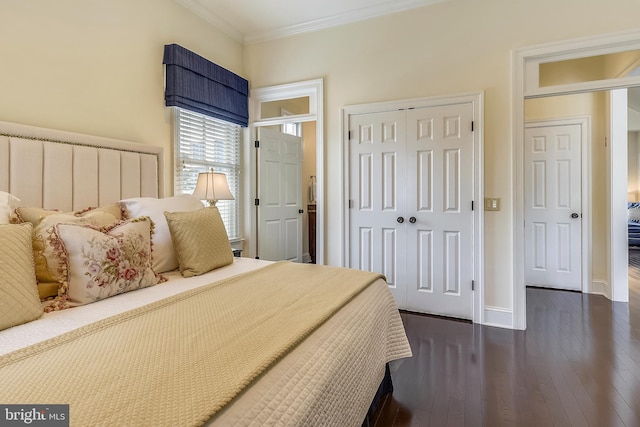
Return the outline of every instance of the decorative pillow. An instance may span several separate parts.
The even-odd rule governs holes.
[[[161,273],[174,270],[178,267],[178,263],[171,238],[171,235],[164,214],[165,211],[172,212],[180,212],[197,210],[203,208],[202,202],[194,196],[188,195],[178,196],[160,199],[154,198],[141,198],[125,199],[120,202],[124,208],[128,218],[133,218],[143,216],[149,216],[154,223],[154,234],[152,238],[153,244],[153,268],[156,273]]]
[[[33,254],[31,244],[32,224],[11,225],[5,224],[0,226],[0,330],[4,329],[37,319],[42,315],[43,311],[38,294],[34,269]]]
[[[52,244],[51,236],[55,225],[59,223],[72,223],[93,226],[97,228],[113,225],[122,218],[119,204],[115,203],[104,207],[74,212],[64,213],[39,208],[25,207],[19,207],[15,210],[19,221],[24,222],[30,222],[33,226],[33,253],[35,264],[36,276],[39,282],[62,282],[63,277],[60,271],[62,264]]]
[[[632,203],[628,203],[628,221],[631,222],[640,223],[640,203],[634,202]]]
[[[15,208],[19,206],[20,200],[14,196],[10,194],[0,190],[0,224],[9,224]]]
[[[101,231],[88,226],[60,223],[54,226],[53,238],[56,242],[55,247],[59,257],[63,259],[65,276],[57,298],[45,308],[46,312],[94,302],[118,294],[154,285],[160,281],[151,267],[151,243],[152,223],[148,216],[134,219],[120,222]]]
[[[220,213],[216,207],[207,207],[196,211],[186,212],[164,212],[173,241],[181,274],[185,277],[195,276],[232,263],[233,259],[233,252]]]
[[[39,282],[37,285],[38,291],[41,301],[42,301],[58,296],[58,289],[61,284],[60,282]]]

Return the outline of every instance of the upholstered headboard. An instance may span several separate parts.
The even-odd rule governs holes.
[[[159,147],[112,139],[5,122],[0,122],[0,190],[8,192],[21,199],[23,205],[68,211],[104,205],[126,198],[137,197],[163,197],[163,148]]]

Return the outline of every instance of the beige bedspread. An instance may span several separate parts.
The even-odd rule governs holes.
[[[122,314],[0,358],[0,400],[4,403],[71,403],[71,423],[77,425],[192,425],[204,422],[275,361],[379,276],[372,274],[334,268],[281,263],[233,279],[220,282]],[[396,353],[407,353],[406,339]],[[302,300],[310,300],[311,304],[303,305]]]

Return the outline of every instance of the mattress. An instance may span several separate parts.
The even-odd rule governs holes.
[[[357,296],[299,345],[266,371],[228,405],[208,421],[207,425],[360,425],[384,373],[385,363],[411,354],[396,307],[384,281],[380,280]],[[5,354],[88,324],[225,278],[264,266],[266,262],[245,258],[236,258],[233,264],[202,276],[185,279],[176,272],[167,274],[168,281],[159,285],[120,295],[92,304],[58,312],[47,313],[41,319],[0,332],[0,354]]]

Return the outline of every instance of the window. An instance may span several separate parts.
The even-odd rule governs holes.
[[[285,134],[289,134],[300,137],[302,136],[302,128],[301,123],[288,122],[281,125],[281,132]],[[289,111],[282,108],[281,110],[281,114],[283,117],[287,116],[291,116],[294,114]]]
[[[198,173],[208,171],[212,168],[217,172],[223,172],[227,177],[230,190],[236,200],[219,200],[216,205],[220,212],[230,239],[240,238],[239,221],[240,158],[240,140],[241,126],[180,108],[175,108],[176,125],[175,152],[175,177],[174,190],[175,194],[192,194],[197,181]]]

